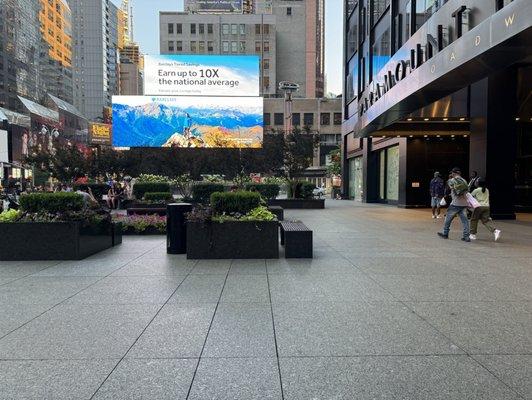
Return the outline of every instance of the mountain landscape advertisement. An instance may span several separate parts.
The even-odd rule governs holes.
[[[241,148],[258,148],[262,146],[263,136],[263,99],[259,97],[173,97],[133,96],[113,96],[113,147],[185,147],[214,148],[218,147]]]

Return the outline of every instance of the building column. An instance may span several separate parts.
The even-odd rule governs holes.
[[[485,177],[490,191],[490,201],[492,217],[498,219],[515,219],[515,170],[517,143],[517,128],[515,119],[517,112],[517,74],[515,68],[507,68],[471,85],[470,108],[471,127],[470,144],[470,171],[477,171],[481,177]]]
[[[379,186],[378,175],[379,171],[378,158],[378,153],[372,151],[372,138],[363,138],[363,159],[362,163],[363,175],[363,194],[362,198],[364,203],[374,203],[379,201]]]

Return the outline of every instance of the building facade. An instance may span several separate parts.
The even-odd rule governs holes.
[[[344,66],[344,117],[343,126],[344,193],[358,201],[391,203],[403,207],[428,206],[430,199],[428,185],[436,170],[445,178],[452,167],[460,167],[465,178],[474,171],[487,180],[491,193],[492,214],[498,218],[515,218],[515,211],[532,209],[532,106],[529,94],[532,88],[532,3],[528,0],[441,0],[350,0],[345,2]]]
[[[161,12],[159,29],[160,35],[160,54],[225,54],[229,55],[246,54],[259,55],[261,59],[260,74],[261,95],[266,97],[275,95],[277,91],[277,63],[276,28],[275,17],[271,15],[195,14],[176,12]]]
[[[32,0],[0,0],[0,106],[15,111],[22,112],[24,108],[17,96],[19,95],[36,100],[45,92],[44,83],[40,78],[39,61],[42,42],[39,20],[40,3]]]
[[[103,108],[111,105],[112,96],[119,93],[118,54],[119,39],[118,34],[118,8],[109,0],[95,0],[91,1],[75,0],[70,0],[74,30],[73,43],[74,104],[78,110],[90,120],[102,119]]]

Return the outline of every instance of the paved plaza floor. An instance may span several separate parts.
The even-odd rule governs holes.
[[[435,236],[443,220],[431,220],[429,212],[376,205],[358,205],[345,201],[328,201],[326,210],[286,211],[287,219],[300,218],[314,230],[315,258],[311,260],[253,260],[191,261],[182,256],[167,256],[164,237],[125,238],[123,245],[81,261],[57,262],[0,262],[0,399],[232,399],[251,400],[456,399],[532,399],[532,222],[497,222],[504,233],[500,242],[494,244],[483,227],[479,228],[479,241],[468,244],[460,241],[458,220],[447,242]]]

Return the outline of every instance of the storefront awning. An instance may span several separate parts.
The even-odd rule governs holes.
[[[48,94],[49,97],[57,107],[61,110],[69,113],[82,119],[86,119],[86,117],[81,114],[76,107],[69,103],[65,101],[50,94]]]
[[[14,112],[0,107],[0,121],[4,121],[7,120],[9,124],[16,125],[28,128],[32,125],[31,124],[30,117],[26,115]]]
[[[50,109],[28,99],[18,96],[18,97],[23,104],[26,109],[31,113],[46,119],[54,121],[59,122],[59,113],[56,111]]]

